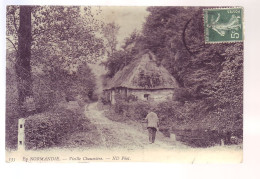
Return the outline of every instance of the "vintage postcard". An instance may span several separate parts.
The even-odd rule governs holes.
[[[6,162],[54,163],[121,162],[160,162],[183,163],[243,163],[243,62],[244,46],[243,7],[219,7],[153,6],[149,7],[139,6],[33,6],[7,5],[6,10],[6,128]]]

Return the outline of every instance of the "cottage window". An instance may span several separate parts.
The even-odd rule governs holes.
[[[22,124],[20,124],[20,128],[22,128]]]
[[[145,97],[148,101],[149,95],[150,94],[144,94],[144,99]]]

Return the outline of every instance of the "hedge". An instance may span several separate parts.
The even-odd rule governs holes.
[[[160,120],[160,125],[159,129],[165,136],[169,137],[171,133],[175,133],[176,129],[180,132],[176,135],[183,136],[178,139],[192,146],[202,147],[211,146],[215,144],[219,144],[221,139],[225,139],[225,144],[231,144],[230,139],[231,136],[235,136],[237,138],[241,141],[243,137],[242,119],[237,120],[233,119],[220,119],[215,115],[211,112],[207,111],[207,109],[201,101],[186,102],[168,101],[159,103],[144,101],[134,101],[128,102],[124,100],[117,100],[116,104],[111,106],[111,110],[109,110],[107,116],[112,120],[124,121],[129,120],[139,121],[145,118],[151,108],[158,116]],[[192,133],[188,134],[183,135],[187,131],[192,131]]]
[[[63,138],[75,132],[85,132],[91,130],[89,126],[89,121],[78,111],[72,111],[67,109],[60,108],[43,113],[34,115],[27,118],[25,122],[25,141],[26,149],[39,149],[53,147],[57,146],[58,147],[63,147],[61,142]]]

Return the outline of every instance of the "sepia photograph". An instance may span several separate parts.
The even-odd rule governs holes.
[[[198,163],[243,163],[243,110],[244,44],[244,8],[239,6],[101,6],[7,5],[6,10],[6,73],[5,154],[6,162],[53,163],[125,162],[164,162],[193,164]]]

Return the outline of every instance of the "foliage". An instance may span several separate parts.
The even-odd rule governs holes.
[[[47,63],[46,70],[51,70],[52,67],[58,66],[61,68],[69,70],[69,69],[73,68],[76,64],[80,64],[82,62],[92,62],[98,59],[103,53],[103,43],[102,39],[95,36],[95,31],[98,30],[100,25],[98,21],[94,19],[90,7],[85,7],[83,11],[80,7],[67,6],[69,7],[53,6],[41,6],[36,8],[35,9],[35,13],[33,15],[34,18],[33,25],[34,23],[33,30],[34,43],[32,47],[34,56],[37,64],[42,63],[44,64]],[[41,58],[46,57],[48,58]]]
[[[17,50],[18,42],[18,33],[19,15],[19,6],[7,6],[6,19],[6,35],[8,42],[11,42],[11,47],[7,47],[7,48],[11,48]]]
[[[6,66],[6,111],[5,115],[6,119],[5,118],[6,130],[6,134],[5,138],[6,144],[6,148],[16,148],[17,142],[17,137],[18,121],[17,119],[19,118],[20,110],[18,103],[18,95],[17,86],[16,88],[17,81],[14,69],[14,63],[7,63]],[[15,53],[11,53],[7,50],[7,59],[14,59],[15,57]]]
[[[126,43],[121,52],[118,60],[109,59],[106,65],[110,69],[109,76],[112,77],[118,70],[122,68],[133,60],[135,55],[142,51],[147,49],[151,51],[156,55],[159,64],[161,64],[173,75],[180,85],[180,89],[175,89],[174,101],[168,101],[157,105],[155,111],[161,120],[162,125],[160,129],[165,130],[177,129],[186,130],[209,131],[205,136],[217,133],[220,137],[233,135],[241,139],[242,137],[243,125],[243,102],[243,43],[227,44],[205,44],[204,39],[203,8],[195,7],[148,7],[150,13],[143,27],[142,35],[132,34],[126,41]],[[134,101],[130,102],[119,100],[113,108],[116,114],[120,116],[121,120],[139,120],[143,118],[152,105],[141,101]],[[128,52],[132,55],[128,63],[123,63],[124,56]],[[198,145],[205,145],[200,142],[198,140]],[[230,142],[230,138],[225,140]]]
[[[89,126],[89,120],[85,119],[81,113],[69,110],[62,108],[56,108],[56,109],[43,113],[34,115],[27,118],[25,124],[25,144],[28,149],[37,149],[53,147],[62,147],[61,141],[67,136],[69,136],[75,132],[87,132],[91,130]]]
[[[203,128],[215,129],[222,132],[230,131],[234,133],[237,131],[242,130],[243,98],[243,43],[227,44],[205,44],[204,39],[203,8],[195,7],[150,7],[147,9],[150,13],[143,29],[143,38],[145,43],[144,47],[154,52],[159,60],[177,80],[181,86],[181,90],[177,90],[175,95],[176,99],[186,106],[187,104],[191,104],[188,114],[190,114],[192,120],[188,120],[188,116],[184,117],[191,129],[195,126]],[[176,105],[175,111],[182,107]],[[196,110],[192,110],[192,106],[196,107]]]
[[[32,8],[32,57],[31,64],[32,68],[33,90],[39,108],[47,109],[64,96],[74,98],[78,96],[97,99],[95,92],[96,86],[95,77],[86,63],[93,63],[103,55],[105,50],[108,58],[103,64],[108,70],[104,81],[106,82],[127,65],[134,60],[136,55],[145,50],[151,50],[156,56],[159,64],[163,65],[177,80],[181,87],[175,91],[175,101],[169,101],[158,104],[155,109],[162,123],[162,128],[170,129],[176,127],[185,130],[195,129],[216,131],[220,134],[232,133],[242,139],[243,125],[243,43],[205,44],[204,39],[203,8],[197,7],[152,7],[146,8],[150,13],[146,20],[141,33],[135,31],[127,38],[121,49],[116,49],[117,43],[116,38],[119,28],[114,22],[104,25],[94,19],[90,6],[83,8],[71,6],[64,7],[58,6],[38,6]],[[128,99],[118,99],[111,112],[119,116],[120,120],[132,119],[137,120],[142,120],[152,106],[156,105],[130,98]],[[16,120],[11,120],[19,115],[17,109],[12,115],[12,110],[17,107],[16,101],[17,95],[15,87],[16,83],[12,67],[7,69],[7,125],[10,130],[7,134],[7,141],[10,145],[14,139],[12,130],[16,128]],[[8,53],[7,63],[16,60],[15,52],[10,49],[17,49],[18,43],[19,6],[7,6],[7,25]],[[55,141],[57,137],[47,137],[41,136],[44,142],[36,146],[53,146],[55,142],[44,144],[48,140]],[[104,40],[95,34],[102,26],[103,30],[99,32],[104,36]],[[149,86],[144,73],[141,83]],[[50,134],[51,123],[42,122],[49,128],[45,129]],[[54,120],[53,125],[62,125],[59,120]],[[34,130],[43,131],[40,127]],[[155,84],[157,78],[155,75]],[[55,114],[57,118],[61,117]]]
[[[18,101],[18,93],[16,85],[17,85],[17,81],[14,68],[14,63],[11,62],[11,60],[11,59],[15,59],[15,53],[10,53],[8,50],[7,53],[7,57],[8,61],[10,60],[6,65],[6,92],[7,90],[6,97],[6,116],[18,116],[19,112]]]
[[[77,89],[75,96],[79,94],[83,95],[86,98],[93,96],[95,88],[95,78],[90,68],[87,67],[87,63],[93,63],[103,55],[103,40],[95,34],[100,30],[102,23],[93,17],[93,13],[101,13],[98,11],[94,12],[91,7],[57,6],[32,6],[32,28],[32,41],[31,52],[32,56],[30,66],[31,64],[31,68],[33,92],[38,108],[42,107],[45,108],[50,107],[59,100],[63,96],[69,95]],[[7,6],[7,35],[8,43],[7,47],[10,53],[17,53],[18,39],[18,26],[19,22],[20,6]],[[13,64],[17,61],[16,54],[13,59],[9,58],[7,60],[11,59]]]
[[[35,42],[32,48],[34,56],[36,68],[40,69],[51,81],[50,86],[51,89],[60,93],[65,93],[65,96],[74,96],[81,95],[86,99],[94,94],[95,86],[95,78],[89,67],[87,67],[87,63],[92,63],[99,59],[103,53],[103,40],[95,35],[95,32],[99,30],[101,23],[93,18],[92,12],[90,7],[86,7],[82,9],[79,7],[40,6],[35,9],[34,19],[35,17],[33,33],[34,31]]]
[[[53,77],[42,75],[33,76],[33,89],[37,112],[42,112],[50,110],[51,108],[55,108],[55,105],[62,100],[64,100],[65,96],[72,96],[75,100],[77,96],[81,96],[84,104],[84,100],[92,99],[93,100],[97,100],[95,92],[95,77],[91,70],[88,66],[80,65],[78,71],[71,74],[65,71],[60,72],[61,76],[57,76],[56,82]],[[7,54],[7,58],[8,60],[6,74],[6,91],[7,89],[6,98],[6,147],[8,148],[15,149],[17,144],[17,136],[18,120],[20,117],[18,102],[18,97],[16,77],[14,67],[14,63],[12,59],[15,59],[15,54],[8,51]],[[55,82],[56,89],[53,87]]]
[[[212,121],[216,117],[208,115],[205,118],[207,107],[204,102],[200,100],[189,102],[167,101],[158,103],[154,102],[153,103],[146,101],[134,101],[128,102],[123,99],[117,99],[117,103],[109,108],[111,108],[107,113],[107,117],[113,120],[125,122],[129,120],[132,120],[140,122],[144,119],[150,110],[154,111],[158,116],[160,121],[159,130],[165,135],[169,137],[172,132],[178,136],[180,141],[184,142],[192,146],[201,147],[205,147],[220,144],[220,140],[223,139],[226,144],[231,144],[231,135],[238,139],[243,139],[241,128],[241,126],[227,125],[220,120]]]
[[[132,61],[134,60],[136,55],[140,52],[142,51],[143,42],[142,35],[136,31],[134,31],[129,37],[125,39],[125,43],[123,45],[121,49],[115,51],[109,55],[106,61],[102,63],[106,68],[108,70],[106,76],[105,80],[113,77],[118,71],[122,69]]]
[[[133,54],[130,52],[122,50],[119,50],[115,52],[110,56],[108,57],[107,61],[103,62],[102,64],[106,67],[108,71],[106,75],[106,77],[112,78],[116,73],[117,72],[125,66],[129,64],[133,59]]]
[[[109,68],[108,76],[113,77],[115,73],[133,60],[135,55],[144,50],[148,49],[154,53],[159,61],[177,80],[181,87],[175,91],[175,101],[180,102],[176,104],[166,103],[159,106],[160,110],[158,110],[159,115],[164,119],[181,119],[182,122],[178,125],[188,129],[195,128],[218,130],[221,134],[229,131],[233,133],[242,130],[243,98],[243,43],[227,44],[205,44],[204,39],[203,8],[197,7],[150,7],[147,9],[150,13],[143,27],[142,35],[135,32],[126,40],[122,50],[117,57],[109,58],[105,65]],[[116,104],[115,109],[117,113],[126,114],[124,107],[129,111],[129,103],[127,107],[124,105]],[[128,60],[124,64],[124,58],[130,53]],[[173,116],[170,111],[176,111]],[[142,109],[138,104],[132,103],[138,106]],[[132,108],[133,111],[138,110]],[[136,112],[133,116],[137,116]]]
[[[243,45],[238,43],[233,46],[228,47],[225,51],[226,56],[225,58],[226,60],[221,64],[223,69],[218,77],[217,81],[213,84],[209,90],[204,91],[208,97],[208,100],[214,102],[213,109],[209,114],[210,116],[211,122],[216,121],[220,121],[221,130],[226,131],[230,131],[235,132],[243,129],[243,102],[242,104],[243,98]],[[227,120],[227,121],[223,123],[223,120]],[[211,119],[213,115],[213,119]]]
[[[95,76],[92,72],[90,68],[89,68],[86,63],[85,65],[80,65],[75,72],[73,72],[69,73],[68,71],[61,69],[56,69],[56,74],[54,75],[48,76],[51,81],[51,86],[54,90],[64,94],[65,96],[74,98],[78,95],[79,95],[86,99],[90,98],[93,96],[96,86],[95,79],[96,81]]]
[[[103,40],[94,34],[101,28],[101,22],[93,18],[93,13],[90,7],[85,7],[83,8],[71,6],[35,6],[32,10],[32,60],[31,65],[46,74],[51,73],[52,76],[57,67],[69,71],[73,71],[80,64],[88,62],[94,62],[100,58],[103,54]],[[19,22],[19,6],[7,6],[7,37],[11,40],[15,48],[17,45],[17,35],[16,26]]]
[[[6,115],[5,126],[5,148],[8,149],[15,149],[17,148],[18,134],[18,118],[14,117],[11,117]]]
[[[118,32],[120,28],[119,25],[118,25],[113,22],[113,23],[104,24],[102,30],[102,34],[104,35],[105,43],[104,41],[105,45],[107,54],[108,57],[116,51],[116,48],[118,43],[117,38]]]
[[[103,54],[103,40],[95,35],[98,32],[102,24],[93,18],[93,13],[99,13],[98,11],[94,12],[90,7],[78,7],[68,6],[64,7],[58,6],[31,6],[32,10],[32,24],[31,52],[30,70],[26,69],[21,69],[31,73],[32,77],[31,84],[32,86],[34,99],[36,103],[37,112],[41,112],[46,111],[53,107],[67,96],[73,96],[73,98],[81,95],[82,100],[87,100],[90,98],[97,100],[95,93],[96,86],[95,81],[95,77],[86,63],[93,63],[99,59]],[[6,92],[7,96],[6,101],[6,146],[10,148],[15,148],[17,141],[17,121],[21,114],[18,103],[17,82],[17,76],[14,65],[17,61],[18,45],[18,32],[20,21],[19,17],[20,13],[20,6],[7,6],[7,51],[7,85]]]

